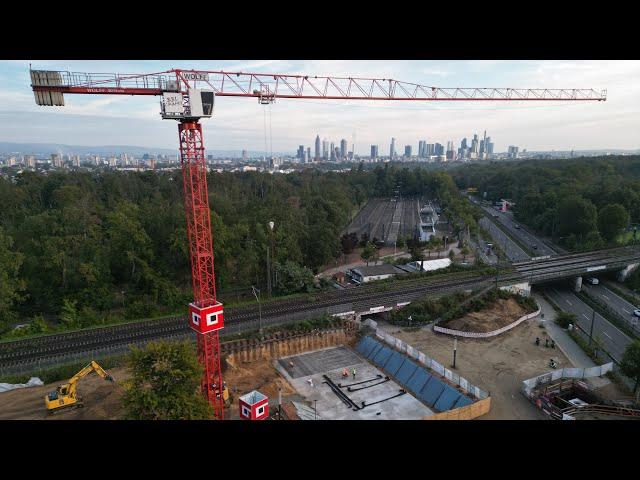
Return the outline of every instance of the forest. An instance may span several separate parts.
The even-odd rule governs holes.
[[[29,326],[10,335],[42,333],[54,328],[77,328],[182,311],[191,299],[191,286],[181,173],[72,171],[44,174],[24,172],[11,179],[0,179],[0,335],[17,324],[29,322]],[[347,173],[323,172],[311,169],[284,175],[254,172],[210,173],[208,179],[218,294],[224,299],[236,291],[256,286],[266,292],[266,256],[269,248],[274,276],[274,295],[285,295],[315,288],[313,274],[342,255],[341,236],[352,215],[372,196],[389,196],[398,184],[403,195],[426,195],[437,197],[465,222],[475,225],[474,220],[451,178],[447,174],[385,165],[366,172],[361,164]],[[275,223],[272,232],[268,226],[270,220]]]
[[[517,162],[492,162],[465,166],[449,171],[460,188],[477,187],[480,195],[486,194],[486,200],[512,199],[516,204],[514,214],[517,220],[573,251],[590,250],[628,242],[630,233],[624,236],[626,227],[640,222],[640,156],[607,156],[599,157],[552,160],[528,160]]]

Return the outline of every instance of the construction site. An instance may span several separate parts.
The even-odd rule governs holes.
[[[592,370],[576,368],[560,348],[540,346],[540,339],[548,345],[549,331],[543,326],[541,310],[526,312],[507,300],[486,311],[470,312],[439,326],[437,322],[415,327],[399,327],[388,322],[390,313],[428,295],[492,284],[493,279],[464,273],[464,279],[438,279],[425,283],[419,278],[379,290],[358,289],[354,292],[333,292],[309,299],[293,298],[288,305],[270,304],[267,312],[303,321],[318,313],[332,317],[337,323],[322,329],[289,329],[264,335],[260,304],[257,337],[230,341],[220,338],[226,319],[230,330],[239,325],[241,318],[226,315],[217,295],[204,142],[200,120],[212,117],[215,96],[249,97],[266,106],[279,98],[390,100],[403,89],[403,100],[513,100],[512,94],[496,89],[471,89],[467,97],[458,97],[464,89],[449,90],[411,85],[408,90],[395,80],[311,78],[297,75],[267,75],[177,69],[161,73],[133,75],[75,73],[31,70],[32,87],[38,105],[63,106],[65,94],[160,95],[162,119],[177,120],[193,295],[186,318],[166,320],[162,325],[169,340],[190,340],[196,344],[198,361],[203,373],[198,390],[212,410],[215,420],[446,420],[579,418],[575,411],[582,403],[592,405],[603,403],[604,393],[589,394],[587,390],[608,387],[610,396],[623,396],[602,376],[609,371],[605,365]],[[12,385],[0,384],[0,419],[123,419],[126,413],[121,400],[130,372],[122,366],[106,370],[92,357],[87,364],[65,383]],[[348,230],[394,247],[400,237],[423,238],[425,227],[434,232],[438,217],[436,208],[420,199],[397,196],[371,200],[349,225]],[[42,347],[43,354],[53,356],[57,347],[39,339],[29,339],[7,346],[3,359],[12,366]],[[547,89],[543,92],[523,91],[528,100],[554,99],[559,100],[584,99]],[[109,327],[94,334],[96,343],[103,342]],[[527,379],[542,377],[549,380],[536,380],[534,387],[524,389]],[[330,91],[336,83],[350,86],[345,90]],[[579,376],[588,383],[561,382]],[[293,317],[302,304],[307,316]],[[140,334],[137,340],[141,346],[149,339]],[[388,296],[392,306],[378,304]],[[592,415],[602,414],[603,409],[592,409]],[[588,92],[588,100],[602,100]],[[634,416],[636,411],[628,409],[623,414]],[[64,340],[74,344],[73,333]],[[134,332],[139,326],[122,326]],[[313,84],[326,83],[323,91]]]

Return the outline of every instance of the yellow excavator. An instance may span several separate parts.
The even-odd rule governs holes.
[[[45,405],[49,414],[55,413],[62,410],[66,410],[72,407],[79,408],[83,406],[82,399],[77,399],[77,382],[85,376],[95,371],[99,375],[106,380],[113,382],[113,377],[106,372],[97,362],[93,361],[86,366],[72,377],[67,384],[58,386],[56,390],[51,392],[45,396]]]

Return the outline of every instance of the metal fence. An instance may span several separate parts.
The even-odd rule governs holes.
[[[566,379],[570,378],[575,379],[582,379],[599,377],[613,370],[614,366],[613,361],[605,364],[588,368],[565,368],[552,371],[527,380],[523,381],[522,390],[528,397],[534,388],[547,384],[560,379]]]
[[[458,386],[464,391],[478,399],[488,398],[489,394],[478,387],[473,385],[467,380],[456,373],[448,369],[422,352],[403,341],[379,329],[376,329],[376,336],[399,351],[416,360],[423,365],[446,379],[453,384]]]

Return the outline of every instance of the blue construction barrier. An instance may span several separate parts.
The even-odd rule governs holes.
[[[409,379],[406,384],[407,389],[412,392],[419,392],[426,383],[433,376],[422,368],[418,368],[413,375]]]
[[[378,343],[373,340],[372,338],[367,336],[368,337],[363,337],[356,347],[356,349],[362,356],[367,357],[372,350]]]
[[[435,403],[441,394],[444,389],[445,385],[442,381],[433,376],[423,387],[419,394],[418,393],[419,398],[425,402],[428,406],[433,407]]]
[[[372,359],[375,364],[380,367],[384,367],[385,364],[394,352],[393,350],[387,347],[383,346],[378,352]]]
[[[394,351],[386,363],[383,367],[387,374],[395,376],[401,367],[404,362],[406,357],[398,352]]]
[[[435,409],[441,412],[445,411],[450,410],[457,401],[461,395],[461,393],[455,389],[450,386],[445,384],[445,388],[434,405]]]
[[[407,358],[395,376],[403,385],[406,385],[408,381],[415,372],[418,367],[418,365],[412,361]]]
[[[385,345],[376,339],[369,337],[363,337],[356,347],[357,351],[376,365],[387,374],[392,376],[410,392],[430,407],[440,412],[473,404],[474,400],[459,391],[411,360],[405,355]]]
[[[461,395],[457,402],[453,405],[452,409],[463,407],[467,406],[473,403],[473,400],[468,397],[464,395]]]
[[[371,350],[367,356],[367,359],[371,360],[383,347],[381,344],[376,342],[376,344],[372,350]]]

